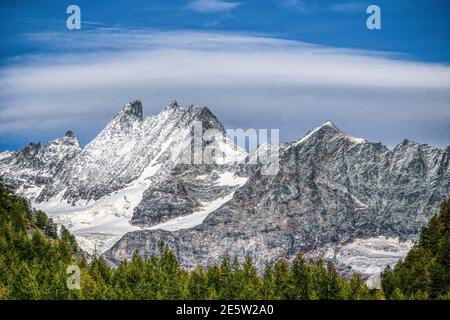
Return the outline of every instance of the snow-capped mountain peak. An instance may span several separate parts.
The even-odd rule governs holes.
[[[334,129],[335,130],[340,131],[342,130],[338,129],[336,125],[330,120],[326,120],[320,127],[330,127]]]
[[[296,141],[291,145],[297,146],[305,143],[309,141],[312,143],[316,143],[317,140],[325,141],[329,141],[337,139],[345,139],[353,143],[358,144],[367,142],[365,139],[352,137],[338,128],[332,121],[327,120],[321,125],[307,132],[307,134],[302,138]]]
[[[51,141],[45,147],[49,156],[40,156],[44,147],[39,144],[31,144],[11,159],[19,159],[25,157],[35,159],[45,159],[42,163],[51,163],[66,153],[59,151],[60,146],[77,149],[67,161],[60,162],[44,181],[27,189],[33,190],[33,197],[22,189],[33,179],[25,175],[15,190],[29,196],[35,206],[48,212],[57,222],[65,225],[71,229],[85,249],[92,250],[96,244],[99,250],[104,250],[127,231],[135,230],[138,226],[130,224],[130,220],[139,225],[151,226],[165,222],[173,228],[179,224],[168,220],[192,214],[194,218],[183,218],[183,226],[189,226],[202,221],[209,211],[230,199],[233,193],[247,179],[241,175],[236,177],[231,164],[218,162],[206,166],[182,162],[182,154],[192,146],[185,144],[185,140],[192,137],[194,124],[200,125],[202,132],[209,129],[215,129],[225,136],[225,131],[221,123],[207,107],[199,106],[191,106],[185,110],[174,100],[158,114],[143,118],[143,104],[137,100],[125,104],[122,108],[96,137],[81,150],[74,134],[70,131],[62,138]],[[231,148],[225,141],[229,143],[225,138],[218,144],[229,159],[245,158],[246,154],[244,150]],[[0,167],[2,175],[8,178],[13,177],[13,170],[27,170],[29,161],[20,161],[17,167]],[[38,174],[36,170],[41,170],[39,165],[37,169],[29,172],[33,177]],[[201,145],[201,153],[211,140]],[[54,150],[53,155],[47,150]]]
[[[39,195],[43,188],[51,182],[55,175],[59,173],[65,166],[68,163],[81,152],[80,144],[72,131],[68,131],[64,137],[51,140],[47,144],[35,143],[30,143],[24,149],[11,153],[7,153],[6,156],[0,158],[0,176],[6,184],[16,190],[16,192],[33,200]]]

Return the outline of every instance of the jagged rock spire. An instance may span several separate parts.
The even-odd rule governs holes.
[[[75,135],[72,130],[68,130],[65,135],[65,137],[72,138],[76,137],[75,136]]]
[[[121,113],[122,114],[128,115],[132,115],[142,119],[143,117],[143,109],[142,102],[139,100],[135,100],[128,103],[122,108]]]
[[[165,110],[175,109],[180,108],[180,106],[177,101],[176,99],[172,99],[168,105],[166,106]]]

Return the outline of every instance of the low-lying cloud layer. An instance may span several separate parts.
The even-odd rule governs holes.
[[[138,31],[123,33],[112,30],[84,32],[69,36],[65,33],[57,34],[33,34],[27,39],[48,48],[49,54],[24,57],[0,72],[0,139],[43,140],[62,135],[66,129],[73,129],[83,143],[87,143],[129,99],[142,99],[147,114],[157,113],[173,98],[186,105],[197,104],[209,106],[227,128],[279,128],[282,140],[289,141],[300,137],[309,129],[331,119],[342,129],[354,135],[393,145],[406,138],[441,146],[449,145],[450,121],[450,67],[403,60],[401,56],[391,54],[328,48],[304,43],[254,35],[187,32],[158,32]]]

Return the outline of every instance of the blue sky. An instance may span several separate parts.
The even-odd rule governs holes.
[[[94,137],[110,118],[128,99],[141,98],[147,114],[158,112],[172,98],[178,98],[182,104],[207,104],[227,127],[279,128],[282,140],[293,140],[300,137],[309,129],[329,119],[349,133],[393,146],[406,138],[441,146],[449,145],[450,127],[449,84],[450,44],[450,2],[443,0],[328,1],[292,0],[268,1],[245,0],[149,1],[22,1],[1,1],[0,21],[0,150],[19,148],[30,141],[46,141],[61,135],[70,127],[84,144]],[[382,30],[367,30],[365,22],[368,16],[364,11],[369,4],[379,4],[382,14]],[[82,29],[70,31],[66,28],[66,9],[72,3],[81,7]],[[152,76],[142,74],[132,61],[139,61]],[[183,73],[171,78],[165,73],[177,74],[175,62],[182,66]],[[221,69],[223,62],[237,68],[233,72]],[[124,77],[128,70],[134,70],[136,77]],[[82,77],[83,81],[73,81],[74,74]]]
[[[318,1],[276,0],[212,1],[226,3],[231,5],[209,7],[201,4],[211,1],[159,1],[141,0],[136,1],[118,0],[76,1],[28,1],[20,0],[16,1],[1,1],[1,27],[0,34],[3,40],[1,46],[1,59],[29,52],[43,52],[46,48],[36,47],[20,41],[21,35],[32,32],[56,31],[69,33],[65,26],[65,10],[69,4],[78,4],[82,10],[83,30],[114,27],[123,29],[132,28],[137,29],[148,28],[162,30],[178,30],[183,29],[207,31],[214,30],[237,32],[252,32],[336,47],[355,48],[383,51],[392,51],[407,54],[409,58],[439,62],[450,62],[450,3],[445,0],[332,1],[326,0]],[[366,15],[365,10],[369,4],[378,4],[382,10],[382,29],[378,31],[370,31],[365,26]],[[191,3],[201,3],[196,6]]]

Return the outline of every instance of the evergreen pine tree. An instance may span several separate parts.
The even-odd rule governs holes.
[[[308,268],[304,260],[301,256],[297,256],[293,262],[292,270],[294,281],[294,299],[300,299],[305,300],[309,299],[309,289],[311,280],[311,276]]]

